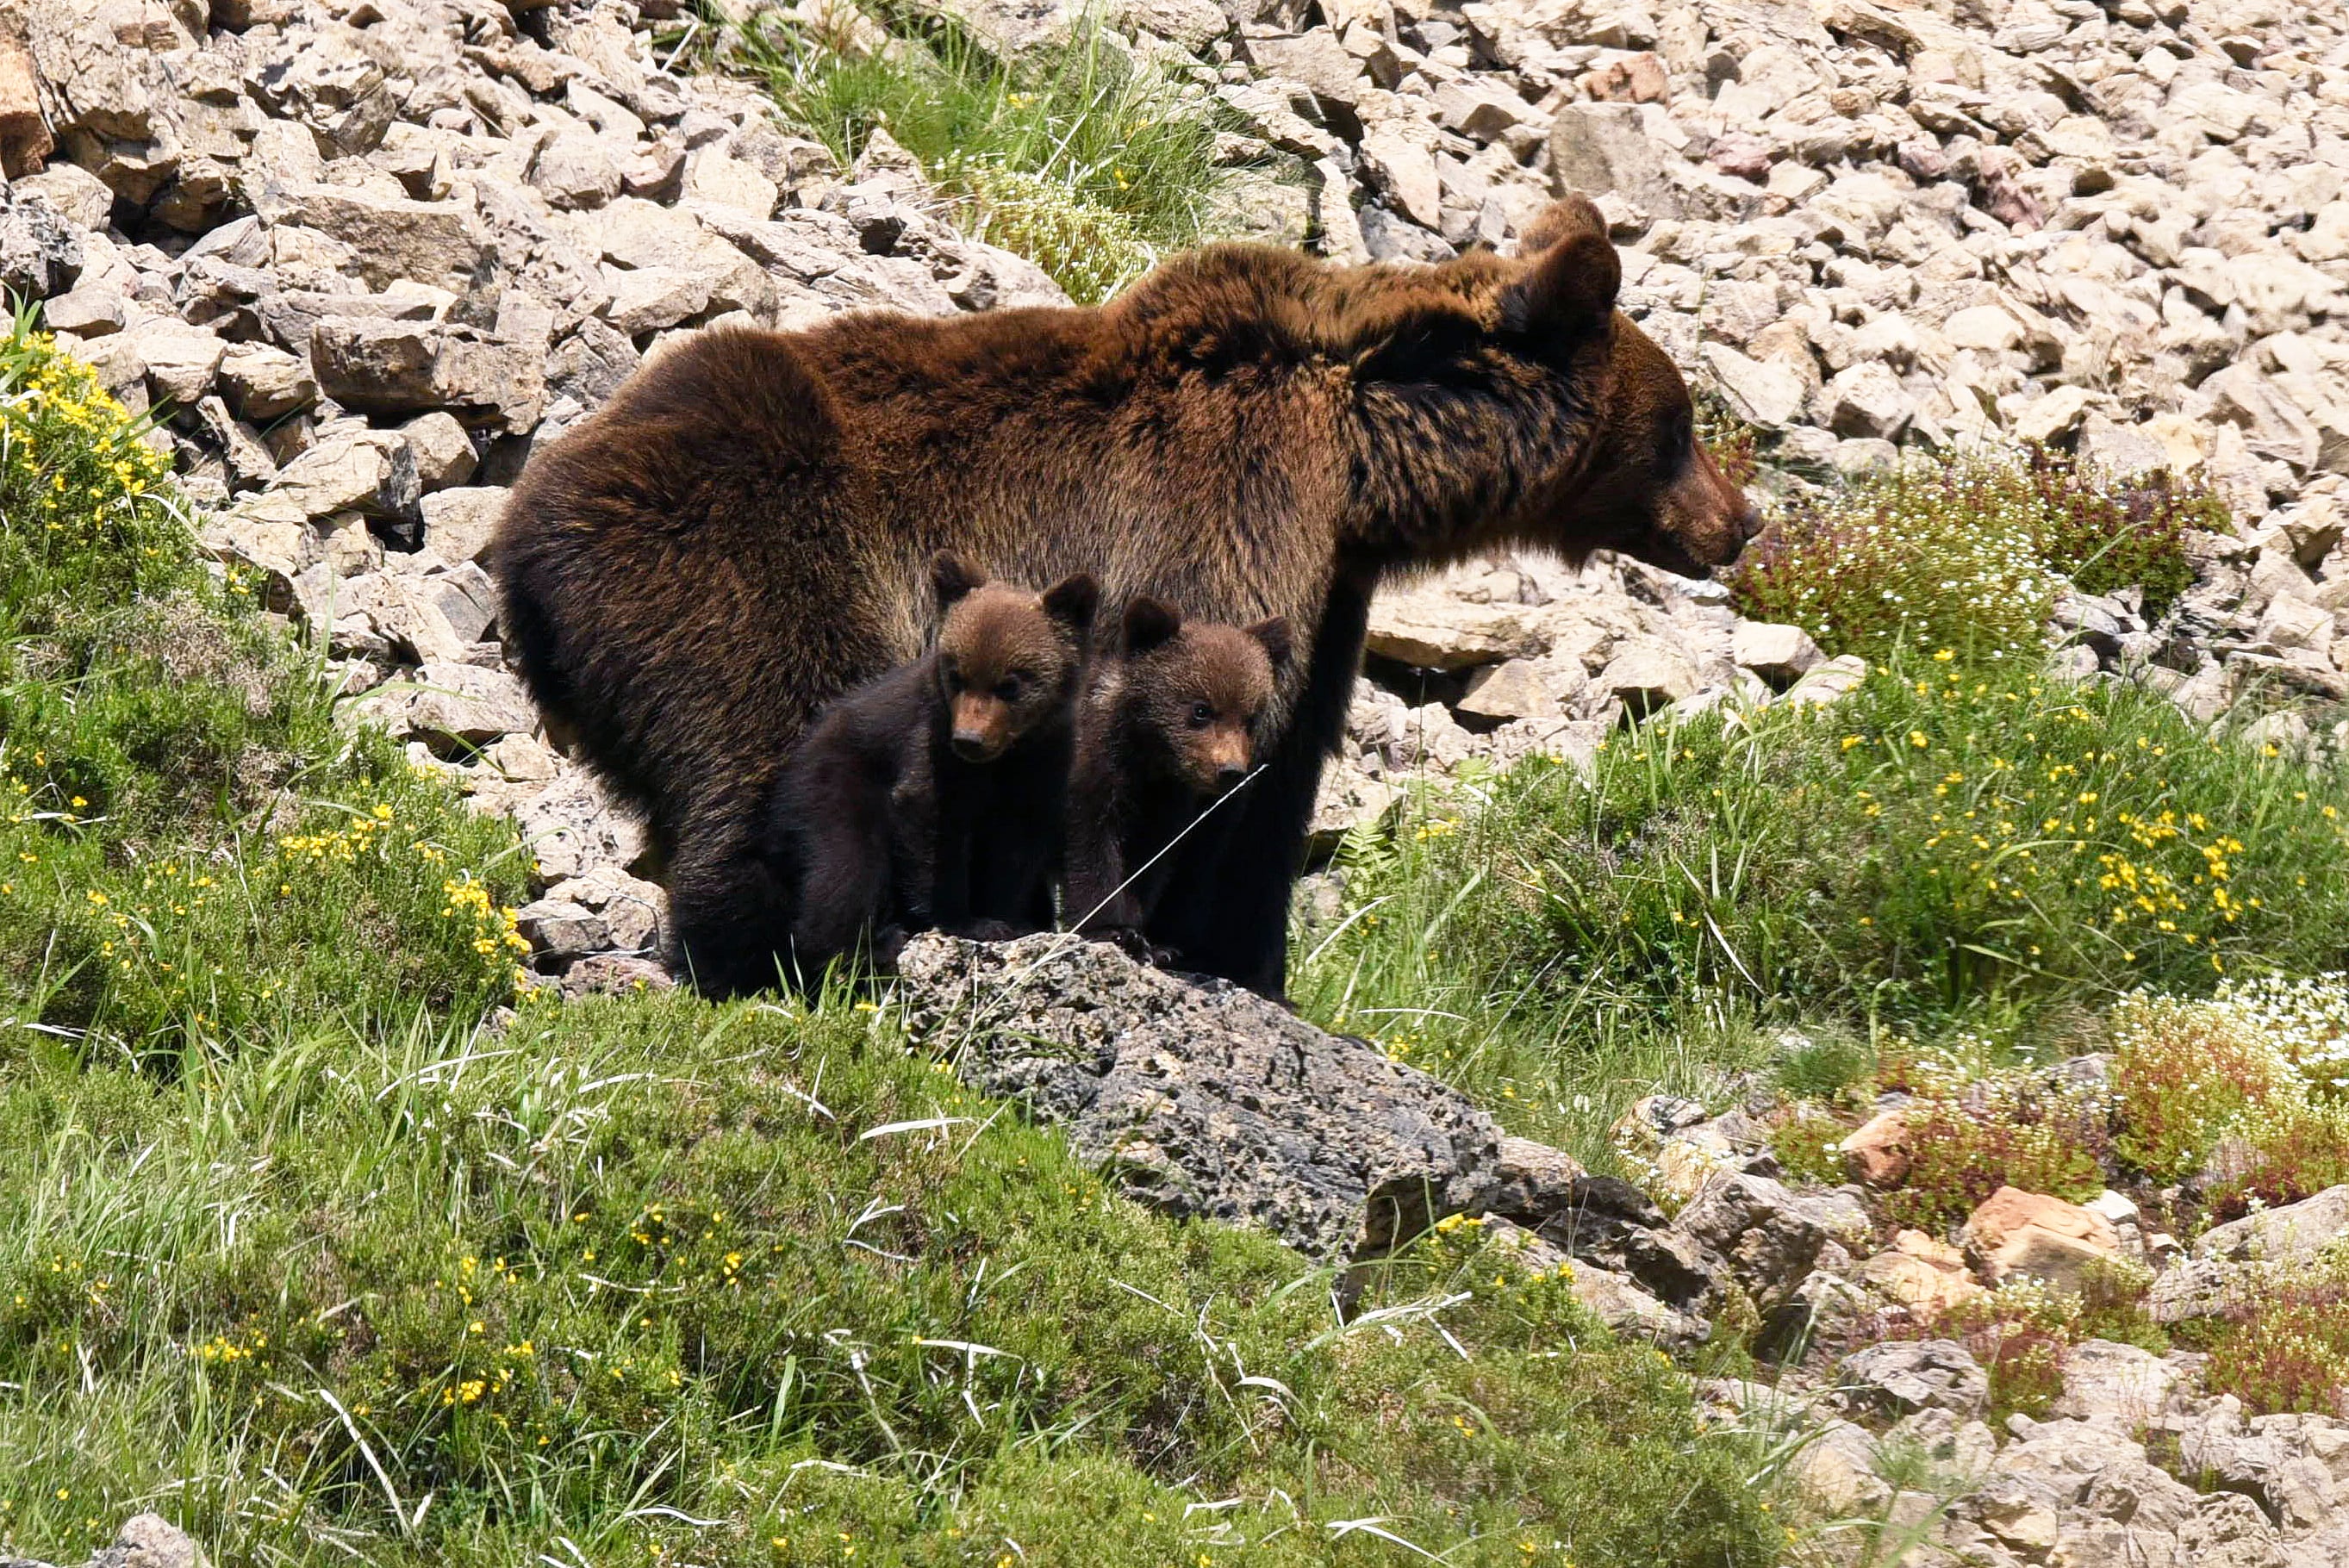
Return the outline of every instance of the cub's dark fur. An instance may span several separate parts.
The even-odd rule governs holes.
[[[1164,853],[1217,798],[1245,782],[1254,763],[1279,673],[1289,661],[1290,637],[1286,621],[1274,618],[1246,628],[1185,623],[1178,612],[1146,595],[1131,603],[1120,624],[1115,651],[1098,659],[1082,699],[1071,787],[1066,912],[1077,930],[1118,940],[1177,963],[1185,955],[1148,940],[1155,915],[1171,883],[1172,857]]]
[[[762,802],[816,708],[919,653],[927,626],[927,562],[945,548],[1026,583],[1091,573],[1115,603],[1149,593],[1214,622],[1287,618],[1299,649],[1277,690],[1261,778],[1185,846],[1155,922],[1195,965],[1276,994],[1282,988],[1287,906],[1323,758],[1340,738],[1373,590],[1383,577],[1500,546],[1627,551],[1664,567],[1694,572],[1733,557],[1754,525],[1750,507],[1694,439],[1690,393],[1667,357],[1614,307],[1620,267],[1596,208],[1575,197],[1537,217],[1513,260],[1479,251],[1434,267],[1341,266],[1262,246],[1218,246],[1171,260],[1108,305],[924,318],[858,312],[805,332],[714,331],[647,362],[597,414],[533,455],[510,500],[493,557],[506,627],[534,697],[620,797],[642,810],[670,892],[677,941],[704,983],[750,984],[792,920],[792,894],[758,851]]]
[[[830,961],[869,941],[875,957],[886,963],[907,934],[932,927],[996,939],[1050,926],[1081,670],[1098,593],[1090,576],[1075,575],[1040,595],[993,583],[949,552],[933,561],[933,584],[944,622],[930,653],[867,684],[827,708],[803,739],[780,783],[770,816],[767,850],[780,879],[797,887],[790,959],[802,979],[813,979]]]

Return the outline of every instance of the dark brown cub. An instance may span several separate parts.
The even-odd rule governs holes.
[[[1164,853],[1219,798],[1245,783],[1256,763],[1279,672],[1290,658],[1290,636],[1286,620],[1275,617],[1247,627],[1185,623],[1179,612],[1145,594],[1129,603],[1112,652],[1098,659],[1081,702],[1069,796],[1066,914],[1076,929],[1179,962],[1181,955],[1151,943],[1143,935],[1168,885],[1173,857]]]
[[[781,779],[766,820],[766,852],[782,883],[796,890],[787,966],[805,981],[862,944],[886,964],[909,934],[932,927],[993,940],[1052,925],[1051,887],[1060,855],[1073,740],[1073,714],[1097,593],[1092,578],[1079,573],[1040,594],[993,583],[957,555],[942,551],[932,561],[932,586],[944,620],[931,652],[859,687],[826,710],[804,738]],[[717,988],[736,992],[766,983],[769,975],[718,976]]]

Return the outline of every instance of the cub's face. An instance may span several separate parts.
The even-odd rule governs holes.
[[[1131,718],[1146,732],[1178,780],[1202,799],[1220,796],[1245,779],[1255,763],[1261,726],[1273,697],[1277,668],[1288,659],[1289,640],[1285,621],[1274,620],[1246,628],[1221,624],[1184,624],[1164,607],[1147,599],[1138,600],[1127,616],[1124,681]]]
[[[943,557],[935,573],[940,602],[947,607],[937,643],[937,671],[943,698],[948,710],[952,749],[967,762],[992,762],[1017,742],[1069,712],[1075,697],[1083,647],[1097,595],[1090,577],[1072,577],[1040,595],[982,580],[957,558]]]

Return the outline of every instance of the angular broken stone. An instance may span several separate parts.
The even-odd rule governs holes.
[[[544,401],[543,356],[525,346],[501,341],[472,328],[420,321],[386,320],[336,316],[319,321],[313,331],[309,350],[321,391],[347,407],[373,415],[401,415],[438,409],[459,409],[476,421],[494,420],[517,432],[534,423]]]
[[[1549,687],[1544,672],[1535,660],[1516,658],[1475,672],[1455,707],[1461,712],[1479,717],[1501,721],[1523,718],[1556,718],[1563,716],[1562,707]]]
[[[1650,639],[1638,639],[1626,643],[1597,677],[1595,684],[1619,699],[1634,717],[1641,717],[1697,694],[1702,684],[1694,666],[1678,650]]]
[[[1547,149],[1554,190],[1599,196],[1616,192],[1659,218],[1681,215],[1681,199],[1668,177],[1656,144],[1649,139],[1640,109],[1632,104],[1584,102],[1565,104],[1554,121]]]
[[[1824,655],[1808,633],[1797,626],[1741,620],[1731,630],[1731,657],[1738,666],[1751,670],[1775,688],[1783,689],[1822,663]]]
[[[229,345],[218,367],[217,383],[228,406],[241,418],[262,425],[312,406],[319,392],[305,359],[265,343],[241,342]]]
[[[460,487],[424,495],[419,507],[424,526],[422,546],[451,563],[475,560],[486,551],[492,539],[508,494],[503,489]]]
[[[463,484],[474,472],[478,460],[471,439],[454,416],[437,410],[409,421],[398,429],[415,458],[420,484],[427,493]]]
[[[913,939],[898,959],[898,996],[914,1038],[949,1052],[965,1082],[1065,1127],[1081,1157],[1101,1162],[1122,1191],[1162,1211],[1257,1225],[1318,1259],[1370,1257],[1421,1233],[1433,1219],[1471,1207],[1491,1179],[1501,1136],[1490,1118],[1452,1089],[1360,1039],[1323,1033],[1278,1005],[1224,981],[1195,980],[1137,964],[1112,944],[1053,934],[985,944],[931,933]]]
[[[1947,1339],[1878,1344],[1846,1357],[1836,1368],[1836,1394],[1847,1409],[1898,1417],[1930,1408],[1945,1409],[1963,1418],[1978,1416],[1989,1406],[1990,1389],[1988,1374],[1963,1346]]]

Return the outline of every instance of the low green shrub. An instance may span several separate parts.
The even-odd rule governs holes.
[[[1499,778],[1478,772],[1407,804],[1400,820],[1341,851],[1349,918],[1298,937],[1292,991],[1315,1018],[1359,1032],[1409,1035],[1410,1061],[1464,1086],[1534,1135],[1561,1139],[1587,1160],[1609,1160],[1599,1131],[1624,1105],[1626,1078],[1705,1097],[1726,1092],[1727,1075],[1773,1066],[1764,1020],[1864,1040],[1876,1028],[1933,1038],[1966,1027],[2027,1052],[2071,1046],[2095,1006],[2140,987],[2192,997],[2236,978],[2335,970],[2349,952],[2349,857],[2340,779],[2204,733],[2158,694],[2118,684],[2051,685],[2019,668],[1999,675],[1927,659],[1876,671],[1837,704],[1662,719],[1609,738],[1588,772],[1531,759]],[[1853,1069],[1823,1061],[1816,1065],[1823,1084]]]
[[[1068,43],[1007,62],[991,53],[957,21],[916,6],[875,5],[862,24],[887,30],[886,46],[870,47],[833,12],[829,25],[767,11],[725,34],[739,40],[731,57],[715,63],[760,80],[787,118],[826,143],[843,164],[853,162],[878,129],[913,153],[969,232],[1035,261],[1082,304],[1102,300],[1145,271],[1162,253],[1197,242],[1229,176],[1217,159],[1217,136],[1226,122],[1213,98],[1131,55],[1093,20],[1080,21]]]
[[[2160,696],[2121,686],[2053,687],[2019,672],[1994,681],[1929,662],[1926,676],[1878,671],[1833,709],[1775,708],[1734,725],[1713,717],[1624,738],[1602,753],[1589,786],[1565,773],[1526,779],[1526,809],[1502,813],[1521,910],[1561,960],[1587,972],[1594,962],[1659,996],[1694,979],[1898,1016],[1958,1009],[1996,994],[2039,995],[2152,983],[2203,990],[2232,972],[2323,968],[2349,944],[2349,890],[2327,884],[2349,866],[2336,784],[2201,735]]]
[[[2167,476],[2108,476],[2068,455],[2042,449],[1985,449],[1947,459],[1916,460],[1797,505],[1743,558],[1733,582],[1740,610],[1751,617],[1803,625],[1829,651],[1882,658],[1897,649],[1951,649],[1970,663],[2034,662],[2054,594],[2066,581],[2091,593],[2140,585],[2149,614],[2159,615],[2193,581],[2183,542],[2190,530],[2228,528],[2226,508],[2204,486]]]

